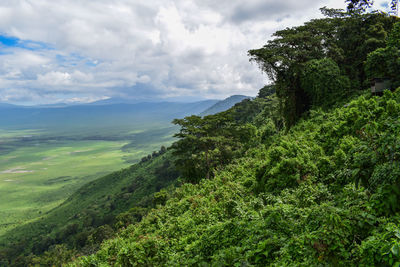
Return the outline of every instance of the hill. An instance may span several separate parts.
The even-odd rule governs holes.
[[[214,114],[225,111],[232,107],[236,104],[244,100],[245,99],[250,99],[250,97],[242,95],[233,95],[223,100],[219,101],[207,109],[200,113],[201,116],[205,116]]]
[[[104,243],[96,254],[78,260],[73,266],[111,265],[124,266],[134,263],[167,266],[198,265],[205,263],[222,266],[243,265],[275,265],[280,266],[297,265],[316,266],[322,263],[329,266],[349,264],[353,266],[361,264],[373,266],[389,263],[391,258],[398,260],[395,248],[400,241],[396,234],[399,230],[397,215],[399,196],[396,192],[399,170],[399,159],[395,147],[399,146],[395,133],[400,131],[400,90],[396,94],[386,93],[384,98],[361,96],[344,107],[339,107],[327,112],[314,109],[308,119],[301,121],[286,134],[277,136],[271,135],[261,144],[247,150],[245,154],[216,173],[214,178],[200,181],[198,185],[186,184],[170,194],[166,205],[154,209],[138,223],[130,225],[115,238]],[[270,133],[270,129],[264,129],[263,134]]]

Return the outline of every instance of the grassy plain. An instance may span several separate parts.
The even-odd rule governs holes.
[[[86,183],[102,176],[130,165],[151,152],[159,150],[161,145],[168,145],[172,140],[173,127],[158,129],[128,129],[101,131],[101,136],[84,134],[75,132],[60,136],[59,133],[29,129],[19,130],[0,130],[0,236],[22,224],[33,221],[59,205],[81,186]]]

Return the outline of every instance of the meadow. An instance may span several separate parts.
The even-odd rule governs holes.
[[[62,203],[74,192],[84,184],[107,174],[128,166],[136,162],[153,151],[158,151],[161,145],[169,145],[172,141],[172,134],[175,128],[171,127],[147,128],[142,124],[141,128],[115,128],[98,131],[75,129],[60,135],[60,131],[29,129],[0,130],[0,236],[16,227],[25,223],[34,221]]]

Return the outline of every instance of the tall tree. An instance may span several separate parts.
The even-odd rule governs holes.
[[[287,127],[292,126],[304,111],[309,109],[312,100],[306,92],[310,88],[305,88],[301,81],[301,76],[307,63],[311,60],[319,60],[325,58],[330,58],[340,67],[340,73],[349,76],[352,90],[361,89],[366,78],[364,71],[364,63],[368,54],[377,48],[385,46],[386,32],[390,30],[395,20],[385,14],[376,13],[355,15],[338,10],[324,8],[322,11],[328,18],[311,20],[303,25],[278,31],[272,36],[276,37],[261,48],[248,51],[250,58],[257,63],[275,85],[277,96],[280,100],[280,107]]]
[[[399,76],[400,70],[400,22],[397,22],[394,26],[387,40],[387,46],[383,48],[379,48],[372,52],[368,54],[365,66],[365,70],[369,79],[374,78],[390,78],[393,88],[397,88],[400,84],[400,80]]]
[[[308,97],[301,85],[300,77],[305,63],[313,59],[320,59],[326,57],[331,57],[339,61],[342,56],[343,52],[335,42],[336,38],[337,29],[341,22],[341,18],[327,18],[313,20],[301,26],[285,29],[274,33],[275,39],[268,41],[266,45],[259,49],[250,50],[249,54],[252,60],[258,63],[261,68],[275,84],[276,88],[276,93],[280,100],[282,112],[284,116],[286,126],[290,127],[304,111],[308,109],[310,102]]]
[[[338,46],[343,50],[343,58],[337,62],[341,70],[350,78],[351,86],[354,90],[365,88],[370,85],[365,83],[366,77],[364,70],[364,63],[369,53],[380,47],[385,47],[386,44],[387,32],[390,32],[396,19],[383,13],[368,13],[368,14],[349,16],[343,19],[342,26],[338,28],[337,39]]]
[[[241,150],[255,135],[256,129],[250,125],[237,125],[229,112],[225,112],[203,117],[193,115],[182,119],[175,119],[173,123],[181,126],[180,132],[174,135],[180,139],[172,145],[173,153],[176,157],[175,164],[187,181],[195,183],[204,178],[211,178],[213,174],[213,170],[218,166],[229,163],[235,156],[240,154]]]

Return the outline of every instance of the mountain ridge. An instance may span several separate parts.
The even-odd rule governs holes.
[[[251,99],[251,97],[243,95],[233,95],[226,98],[217,102],[213,105],[199,114],[200,116],[204,116],[211,115],[227,110],[236,104],[246,99]]]
[[[217,102],[217,100],[205,100],[202,101],[186,103],[172,102],[142,102],[134,104],[125,103],[101,105],[75,105],[58,107],[22,106],[10,105],[0,106],[2,110],[2,115],[0,118],[0,127],[41,128],[51,127],[55,128],[64,127],[74,127],[74,125],[87,125],[87,127],[95,125],[126,125],[126,122],[139,123],[143,121],[150,122],[161,122],[168,125],[174,118],[181,118],[190,115],[200,113]]]

